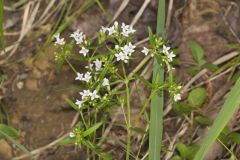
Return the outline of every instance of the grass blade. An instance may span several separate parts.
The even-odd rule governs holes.
[[[149,148],[149,159],[152,160],[159,160],[160,158],[161,145],[162,141],[163,120],[163,105],[164,101],[163,96],[163,92],[159,93],[155,93],[151,99],[151,108],[150,119]],[[157,23],[157,36],[164,36],[165,16],[165,0],[159,0],[158,10]],[[160,86],[163,83],[164,79],[164,68],[159,65],[156,58],[155,60],[154,58],[153,73],[153,80],[152,78],[153,83],[154,83],[158,82]]]
[[[30,156],[33,160],[37,160],[36,159],[31,152],[29,152],[26,148],[11,137],[4,132],[0,130],[0,134],[1,134],[7,139],[18,147],[18,148],[24,152],[29,155],[29,158]]]
[[[194,159],[195,160],[202,160],[207,152],[208,150],[217,138],[223,129],[227,124],[240,104],[240,77],[234,86],[231,90],[222,108],[214,122],[213,125],[209,131],[209,132],[205,140],[203,141],[199,151],[197,153]]]

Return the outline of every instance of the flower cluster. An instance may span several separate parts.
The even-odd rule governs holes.
[[[121,35],[125,37],[129,37],[132,34],[136,32],[135,28],[134,30],[132,26],[128,25],[127,25],[124,23],[121,24],[121,29],[119,29],[119,25],[118,22],[114,22],[114,25],[110,27],[102,27],[100,31],[110,36],[115,34],[118,35],[120,34]]]
[[[136,46],[132,45],[131,41],[130,43],[129,43],[124,46],[120,48],[119,53],[116,53],[115,55],[117,59],[117,61],[120,61],[121,60],[125,62],[126,63],[128,62],[129,58],[135,50]],[[118,49],[120,47],[114,47]]]
[[[69,54],[73,54],[73,48],[76,47],[79,49],[77,55],[79,59],[87,61],[87,66],[85,66],[85,72],[80,73],[73,69],[76,73],[75,80],[79,81],[84,84],[85,88],[81,91],[79,93],[80,98],[77,98],[75,104],[79,110],[89,107],[97,107],[101,106],[103,108],[116,99],[113,94],[113,90],[111,90],[111,84],[123,83],[125,77],[121,75],[116,64],[117,63],[122,63],[124,67],[124,63],[128,63],[132,56],[135,51],[136,53],[136,46],[131,42],[132,34],[136,32],[131,26],[123,23],[120,26],[118,22],[114,22],[113,26],[107,27],[102,27],[99,32],[98,42],[98,46],[92,46],[93,42],[87,39],[86,35],[78,30],[74,32],[69,36],[72,38],[74,43],[66,44],[64,38],[60,38],[60,34],[59,33],[55,35],[56,40],[55,44],[60,46],[60,48],[65,52],[55,55],[64,59],[66,56],[66,52]],[[160,65],[166,66],[168,70],[168,75],[172,74],[172,69],[171,65],[175,56],[176,56],[171,48],[165,45],[166,43],[160,38],[155,37],[153,42],[149,48],[143,46],[142,52],[146,57],[149,53],[152,57],[156,57],[159,61]],[[181,88],[172,82],[166,82],[166,87],[169,92],[172,99],[176,102],[181,100],[180,90]],[[78,136],[77,130],[75,130],[68,135],[72,138]],[[109,41],[113,42],[108,45],[108,44]]]

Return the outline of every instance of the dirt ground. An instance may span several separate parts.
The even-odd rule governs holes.
[[[64,66],[61,72],[57,73],[54,66],[54,46],[52,45],[33,61],[31,57],[37,54],[47,37],[45,31],[49,32],[48,21],[44,25],[33,28],[25,37],[21,42],[14,54],[7,63],[0,65],[1,72],[7,75],[8,79],[5,83],[2,89],[2,105],[8,114],[9,124],[18,129],[21,133],[20,142],[30,150],[33,150],[46,145],[50,143],[69,131],[76,112],[65,102],[64,97],[74,97],[77,92],[74,80],[74,74],[68,66]],[[176,72],[183,85],[192,77],[186,73],[186,67],[195,63],[192,58],[187,45],[190,40],[194,40],[203,46],[205,53],[206,61],[211,62],[232,50],[223,45],[230,44],[235,44],[240,42],[239,38],[240,34],[239,25],[240,22],[239,11],[240,2],[236,1],[231,1],[225,0],[217,1],[205,0],[200,2],[195,0],[191,0],[187,3],[180,1],[174,2],[170,18],[167,24],[167,37],[173,47],[179,47],[178,56],[182,64],[176,68]],[[63,34],[67,34],[78,28],[90,36],[94,36],[95,31],[105,24],[107,20],[99,8],[95,4],[80,16],[76,18],[70,26],[65,30]],[[43,152],[38,156],[39,160],[75,160],[86,159],[83,152],[73,146],[56,146]],[[137,33],[135,41],[137,42],[147,37],[147,26],[155,28],[156,24],[157,4],[156,0],[152,0],[135,26]],[[209,101],[206,105],[200,112],[204,113],[206,116],[215,117],[217,112],[223,101],[216,105],[212,101],[212,97],[225,86],[227,92],[231,84],[225,84],[226,77],[223,77],[206,85],[209,95]],[[6,11],[5,15],[4,24],[7,32],[18,32],[21,28],[22,18],[24,10],[20,9],[15,12]],[[125,10],[117,19],[120,22],[130,23],[143,3],[143,0],[130,0]],[[118,0],[104,0],[103,5],[110,17],[114,16],[122,1]],[[179,129],[173,124],[177,121],[165,121],[166,135],[171,136]],[[0,154],[0,159],[5,156],[7,160],[20,155],[20,151],[12,147],[10,156]],[[18,36],[6,36],[6,41],[9,45],[16,40]],[[40,5],[39,14],[45,8],[44,3]],[[223,151],[219,149],[216,154],[223,155]],[[199,81],[206,79],[209,75],[204,75]],[[233,119],[232,126],[236,126],[237,121]],[[202,129],[197,135],[201,135],[206,130]],[[217,158],[209,155],[208,159],[213,160]],[[168,117],[174,117],[174,113],[170,112]],[[82,1],[74,7],[81,6]],[[184,139],[184,136],[179,139]],[[143,57],[136,57],[140,59]],[[185,135],[187,137],[190,133]]]

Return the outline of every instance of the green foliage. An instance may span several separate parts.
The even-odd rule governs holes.
[[[208,70],[213,72],[217,70],[219,68],[216,65],[209,63],[208,64],[204,58],[204,52],[203,48],[196,42],[192,41],[190,42],[189,43],[189,48],[191,52],[193,58],[197,63],[197,65],[192,66],[188,68],[187,67],[187,71],[190,75],[194,75],[197,74],[200,70],[204,68],[208,69]]]
[[[198,150],[199,148],[198,146],[194,144],[189,146],[187,146],[184,144],[180,142],[179,141],[176,145],[176,146],[181,158],[184,159],[188,160],[192,160],[194,156]]]
[[[191,45],[189,46],[191,51],[191,53],[194,59],[200,66],[206,63],[206,61],[204,59],[204,51],[202,47],[197,43],[193,41],[192,40],[189,44]]]
[[[197,88],[193,90],[192,90],[189,95],[188,97],[188,101],[191,106],[195,108],[201,107],[204,103],[207,97],[207,93],[206,89],[202,88]]]
[[[195,119],[195,121],[199,124],[204,126],[208,126],[212,125],[213,121],[209,118],[205,116],[196,116]]]
[[[6,133],[4,134],[1,134],[0,132],[0,139],[6,138],[6,137],[5,134],[7,135],[12,138],[15,139],[19,137],[19,132],[15,129],[4,124],[0,124],[0,131]]]
[[[215,119],[213,124],[210,130],[209,131],[207,136],[204,141],[203,141],[199,150],[194,158],[194,160],[202,160],[207,152],[208,150],[217,138],[231,118],[236,110],[240,104],[240,89],[239,91],[240,85],[240,79],[238,79],[238,80],[234,86],[232,88],[229,94],[228,95],[226,100],[216,119]]]
[[[18,143],[15,139],[19,137],[19,132],[13,128],[8,126],[4,124],[0,124],[0,139],[3,138],[8,140],[12,143],[16,145],[16,147],[17,147],[24,152],[30,156],[28,157],[30,157],[34,160],[35,160],[35,157],[22,145]]]
[[[174,112],[181,116],[186,115],[190,113],[191,113],[191,112],[193,108],[188,104],[187,103],[186,101],[182,101],[184,102],[175,103],[173,104],[173,108]]]
[[[227,138],[234,143],[239,144],[240,144],[240,133],[236,132],[233,132],[229,134],[228,133]]]
[[[159,160],[160,158],[160,154],[162,142],[163,122],[163,108],[164,102],[163,91],[159,92],[161,93],[156,93],[152,96],[151,101],[150,121],[149,138],[149,159],[154,160]],[[159,0],[158,8],[157,23],[157,36],[161,36],[164,37],[165,27],[165,0]],[[153,77],[152,81],[154,85],[156,82],[160,85],[163,83],[164,79],[164,67],[159,64],[157,59],[155,57],[154,61],[153,70]],[[155,46],[154,42],[151,42],[152,36],[151,31],[149,35],[150,42],[152,46]]]

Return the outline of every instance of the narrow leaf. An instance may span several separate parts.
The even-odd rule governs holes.
[[[159,160],[160,158],[161,145],[162,141],[163,121],[163,108],[164,102],[163,95],[163,91],[159,92],[161,93],[156,93],[152,96],[151,101],[150,121],[149,134],[149,160]],[[164,38],[165,18],[165,0],[159,0],[158,6],[157,25],[157,36],[163,36]],[[155,85],[157,81],[160,86],[163,83],[164,79],[164,68],[158,64],[158,62],[156,58],[154,59],[153,70],[153,76],[152,81]]]
[[[238,80],[234,86],[232,88],[221,110],[213,124],[213,125],[209,131],[207,136],[201,145],[200,149],[197,153],[194,159],[195,160],[200,160],[204,159],[204,155],[206,154],[208,150],[217,138],[221,132],[227,124],[232,117],[238,107],[239,107],[240,103],[240,79],[238,79]]]
[[[89,135],[98,129],[102,124],[102,122],[100,122],[96,124],[92,127],[83,132],[82,136],[85,137]]]
[[[0,124],[0,131],[4,132],[4,133],[10,137],[15,139],[19,137],[19,132],[15,129],[4,124]],[[5,135],[0,133],[0,140],[2,138],[6,138],[6,136]]]

